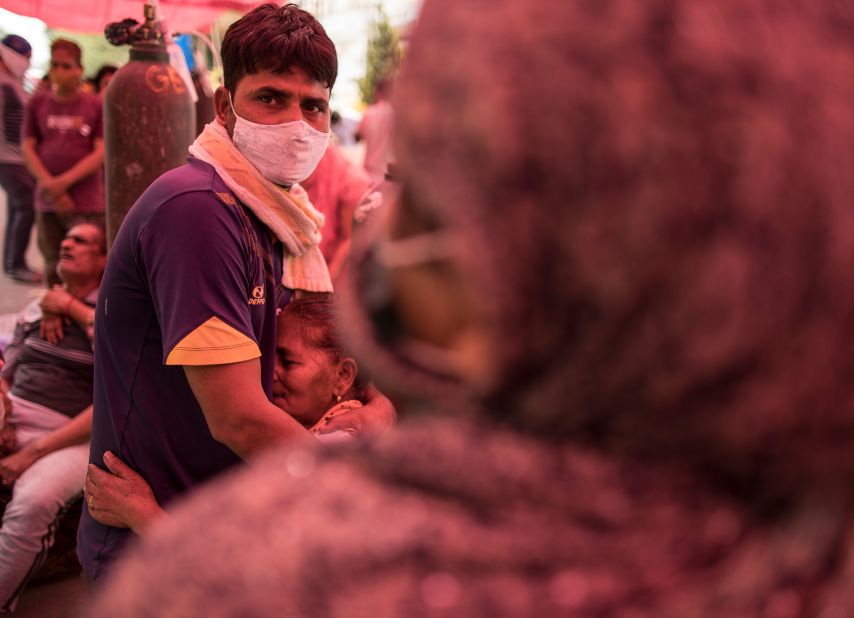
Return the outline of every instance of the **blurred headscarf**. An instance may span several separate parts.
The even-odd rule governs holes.
[[[335,455],[286,451],[198,496],[140,550],[117,579],[99,615],[147,615],[163,607],[191,608],[206,602],[217,610],[273,616],[295,611],[311,615],[744,617],[845,616],[854,604],[851,498],[854,348],[854,208],[854,8],[831,0],[685,0],[464,0],[426,0],[395,95],[404,219],[394,240],[440,233],[459,239],[451,249],[420,248],[421,257],[454,265],[489,344],[490,378],[481,382],[473,407],[440,403],[465,397],[466,385],[435,372],[416,352],[399,353],[412,334],[405,330],[393,276],[360,293],[370,306],[351,315],[367,361],[380,384],[431,391],[440,399],[431,420],[404,423],[394,436]],[[186,540],[194,522],[205,522],[214,544]]]
[[[465,248],[456,256],[491,341],[495,375],[483,397],[491,417],[537,435],[754,471],[757,466],[834,483],[847,482],[854,461],[847,438],[854,431],[852,330],[854,313],[854,210],[849,206],[854,189],[854,113],[849,112],[854,86],[854,10],[845,4],[804,0],[772,5],[759,0],[714,2],[518,2],[472,1],[426,3],[397,89],[398,155],[411,210],[438,228],[462,234]],[[382,345],[363,344],[370,358],[386,359],[375,375],[412,374],[411,367],[397,367]]]

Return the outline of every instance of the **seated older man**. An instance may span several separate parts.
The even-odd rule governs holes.
[[[51,546],[53,524],[60,512],[81,494],[85,478],[91,428],[93,376],[91,337],[95,301],[106,261],[105,234],[99,226],[87,223],[72,227],[61,244],[57,273],[64,282],[24,309],[18,318],[13,339],[6,351],[6,363],[2,371],[3,391],[9,395],[0,448],[6,456],[0,459],[0,479],[4,485],[12,486],[13,495],[4,512],[0,532],[0,612],[12,611],[22,589]]]

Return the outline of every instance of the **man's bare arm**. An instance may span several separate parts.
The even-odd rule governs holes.
[[[261,386],[261,371],[259,358],[246,361],[222,365],[184,366],[184,370],[191,388],[203,411],[212,436],[242,458],[246,459],[262,451],[286,441],[312,441],[311,434],[289,415],[278,408],[268,400]]]

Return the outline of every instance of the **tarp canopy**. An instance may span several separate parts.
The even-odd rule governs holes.
[[[0,7],[17,14],[36,18],[45,22],[48,27],[84,33],[101,33],[107,24],[129,18],[143,21],[143,0],[85,0],[74,2],[67,0],[1,0]],[[172,32],[192,30],[206,26],[224,12],[231,10],[243,13],[258,5],[263,4],[265,0],[161,0],[158,4],[158,17],[166,22],[168,30]]]

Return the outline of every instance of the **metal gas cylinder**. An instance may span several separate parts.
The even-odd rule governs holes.
[[[196,113],[196,131],[197,135],[201,133],[205,125],[213,121],[215,117],[215,112],[213,95],[209,88],[205,88],[201,81],[207,77],[196,71],[191,72],[192,82],[198,95],[198,99],[195,105]]]
[[[148,186],[163,173],[186,162],[189,147],[196,135],[196,108],[186,84],[179,74],[169,63],[165,34],[156,19],[152,5],[145,5],[145,23],[137,25],[133,19],[109,25],[104,33],[113,44],[132,43],[129,60],[114,76],[107,89],[104,101],[104,115],[107,233],[110,246],[129,209]]]

